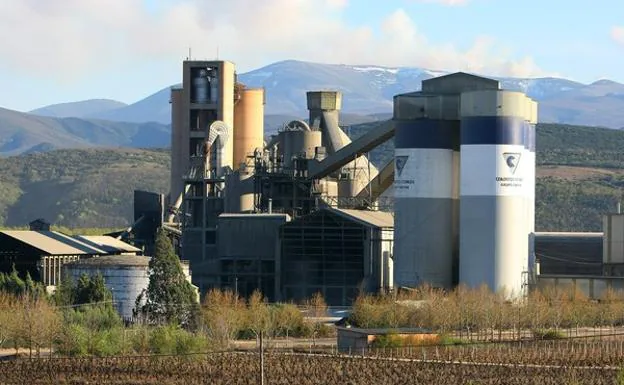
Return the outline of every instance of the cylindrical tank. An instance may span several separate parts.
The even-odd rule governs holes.
[[[395,192],[394,269],[395,286],[415,287],[426,283],[435,287],[448,288],[452,287],[454,266],[456,255],[455,249],[457,198],[457,157],[459,134],[459,123],[456,113],[446,118],[442,110],[428,115],[436,118],[401,119],[395,115],[395,173],[394,188]],[[395,103],[401,102],[395,98]]]
[[[209,100],[209,89],[210,85],[208,77],[208,70],[203,69],[198,71],[197,75],[193,79],[194,94],[195,98],[194,103],[207,103]]]
[[[264,142],[264,89],[248,89],[244,88],[240,90],[240,98],[234,108],[234,154],[233,165],[236,170],[242,163],[247,163],[247,157],[253,154],[256,148],[262,149]]]
[[[308,159],[314,158],[315,154],[315,148],[321,146],[322,135],[320,131],[283,130],[285,131],[280,132],[280,144],[279,148],[284,160],[284,166],[287,170],[292,167],[292,158],[296,156],[302,156]]]
[[[106,286],[112,293],[116,308],[120,315],[125,319],[130,319],[132,318],[136,300],[143,290],[148,288],[149,281],[148,266],[150,258],[145,256],[125,255],[118,255],[114,256],[105,256],[83,259],[66,264],[63,267],[64,272],[75,282],[83,273],[91,277],[97,275],[98,273],[102,275]]]
[[[226,208],[226,212],[231,213],[238,213],[242,212],[247,213],[254,211],[254,185],[252,175],[245,170],[242,169],[229,174],[225,176],[226,184],[225,200]]]
[[[523,159],[526,127],[526,96],[519,92],[495,90],[482,90],[461,93],[461,158],[460,181],[460,259],[459,268],[460,282],[475,288],[485,283],[493,291],[504,291],[509,298],[523,295],[523,278],[528,278],[528,226],[526,205],[527,189],[530,184],[529,164]]]
[[[210,81],[210,97],[209,99],[211,104],[215,104],[218,102],[219,86],[219,80],[218,71],[215,69],[211,71],[210,76],[209,83]]]
[[[171,89],[171,108],[172,114],[171,127],[171,162],[170,185],[170,202],[172,203],[176,201],[182,192],[184,186],[182,176],[185,171],[182,163],[183,129],[184,125],[183,120],[184,106],[183,102],[184,92],[182,89]]]

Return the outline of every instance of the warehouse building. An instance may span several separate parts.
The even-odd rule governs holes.
[[[281,258],[280,263],[282,300],[302,301],[320,291],[330,306],[346,306],[351,304],[360,292],[377,292],[391,289],[393,282],[392,276],[393,220],[393,215],[387,212],[329,208],[325,208],[298,218],[282,226],[280,235],[281,241]]]
[[[25,230],[21,231],[0,231],[0,272],[10,272],[13,265],[20,274],[30,273],[33,280],[41,282],[47,286],[55,286],[61,281],[61,266],[69,262],[91,257],[107,255],[135,255],[140,254],[141,250],[133,246],[108,236],[78,236],[74,237],[54,231],[42,231]]]
[[[288,214],[221,214],[218,219],[217,240],[220,270],[220,284],[222,288],[230,289],[247,298],[256,290],[260,290],[269,301],[274,301],[279,290],[279,239],[280,227],[291,219]],[[194,281],[202,282],[201,277]]]

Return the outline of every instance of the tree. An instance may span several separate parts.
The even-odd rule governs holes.
[[[149,263],[149,284],[146,292],[142,293],[137,300],[137,304],[141,302],[144,294],[145,303],[140,310],[150,322],[160,324],[174,324],[189,328],[196,327],[199,310],[197,295],[192,285],[187,281],[182,269],[179,258],[175,254],[172,244],[162,229],[159,229],[156,237],[154,253]]]
[[[99,274],[92,276],[83,273],[74,284],[70,276],[64,276],[60,284],[56,290],[54,296],[55,301],[58,306],[67,306],[89,304],[103,304],[106,306],[111,306],[112,292],[106,287],[103,276]]]
[[[217,343],[220,347],[228,347],[231,340],[235,339],[240,330],[244,327],[246,312],[245,302],[230,290],[223,291],[216,289],[212,289],[207,294],[204,300],[204,305],[202,309],[203,321],[213,342]]]

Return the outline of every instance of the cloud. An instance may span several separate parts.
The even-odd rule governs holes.
[[[623,46],[624,46],[624,26],[613,26],[611,30],[611,38],[617,43]]]
[[[120,71],[126,66],[150,65],[151,60],[175,62],[184,58],[190,46],[195,58],[214,58],[218,49],[221,57],[235,62],[242,72],[276,60],[295,59],[329,63],[386,65],[391,66],[416,66],[433,69],[462,70],[494,75],[531,76],[543,74],[530,57],[515,57],[510,50],[488,37],[477,37],[470,48],[460,49],[449,43],[430,41],[405,11],[398,9],[381,18],[380,25],[353,25],[344,21],[344,7],[355,7],[344,0],[233,0],[223,1],[187,0],[153,0],[149,10],[144,0],[66,0],[59,2],[44,0],[7,1],[0,15],[0,35],[5,37],[0,42],[0,68],[30,73],[63,82],[78,82],[88,76],[99,76],[104,71]]]

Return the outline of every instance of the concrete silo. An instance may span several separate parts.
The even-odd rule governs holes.
[[[494,291],[504,290],[510,297],[522,294],[528,274],[528,232],[529,226],[527,207],[528,190],[534,185],[534,172],[530,170],[532,166],[526,158],[525,143],[526,122],[530,119],[527,99],[524,93],[498,90],[482,90],[461,93],[461,145],[460,196],[460,281],[473,288],[486,283]]]
[[[448,288],[452,287],[457,264],[457,231],[459,159],[459,144],[458,95],[430,95],[414,93],[396,96],[394,100],[395,148],[395,194],[394,277],[396,286],[415,287],[426,283],[435,287]]]
[[[253,155],[256,149],[262,150],[264,146],[264,89],[260,88],[244,88],[244,86],[237,85],[237,89],[238,99],[234,107],[234,126],[233,145],[234,169],[238,169],[240,165],[247,162],[247,157]]]
[[[148,266],[150,258],[145,256],[123,255],[118,255],[114,256],[106,256],[83,259],[67,264],[63,266],[64,271],[75,282],[83,273],[90,277],[95,276],[99,273],[103,278],[106,286],[112,293],[116,308],[119,313],[124,319],[128,319],[132,318],[136,299],[144,289],[147,289],[149,282],[149,277]]]

